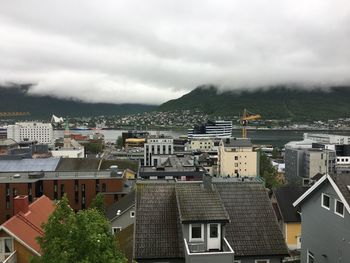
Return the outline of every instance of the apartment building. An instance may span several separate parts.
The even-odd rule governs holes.
[[[188,138],[230,138],[232,135],[232,121],[216,120],[218,121],[209,121],[206,123],[194,126],[192,129],[188,129]]]
[[[9,125],[7,128],[7,138],[12,139],[18,142],[26,140],[33,141],[38,141],[38,143],[51,144],[53,143],[53,128],[51,124],[52,123],[30,122],[20,122],[13,125]]]
[[[214,140],[209,138],[192,138],[190,142],[190,147],[189,147],[191,151],[199,151],[204,152],[209,151],[214,148]]]
[[[253,146],[250,139],[226,138],[228,139],[222,139],[219,146],[218,156],[218,160],[219,174],[222,176],[247,176],[254,177],[259,175],[259,163],[258,152],[254,151]]]
[[[174,153],[174,149],[173,138],[171,137],[166,136],[162,135],[163,136],[152,136],[148,138],[146,143],[144,145],[144,160],[143,165],[146,166],[157,166],[164,162],[168,157]]]

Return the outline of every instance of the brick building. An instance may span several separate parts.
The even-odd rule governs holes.
[[[14,215],[14,198],[19,195],[28,195],[29,203],[44,195],[53,200],[58,200],[66,193],[71,207],[76,211],[90,207],[91,202],[99,192],[103,193],[105,197],[105,202],[106,206],[110,205],[129,192],[131,187],[127,186],[125,178],[119,173],[115,171],[96,171],[92,172],[72,171],[47,171],[43,172],[25,172],[13,173],[15,172],[0,173],[0,224],[4,222]]]

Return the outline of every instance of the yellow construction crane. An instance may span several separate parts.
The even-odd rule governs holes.
[[[0,112],[0,117],[9,117],[26,116],[30,115],[30,112]]]
[[[247,138],[247,131],[246,127],[248,123],[248,121],[256,120],[261,118],[261,115],[259,114],[255,114],[248,112],[245,108],[243,111],[243,114],[240,120],[241,120],[242,128],[242,138]]]

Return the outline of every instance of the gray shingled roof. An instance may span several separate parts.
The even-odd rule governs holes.
[[[131,192],[122,198],[117,202],[116,202],[109,206],[108,207],[106,210],[106,214],[107,218],[111,221],[117,216],[117,211],[120,210],[121,212],[121,214],[127,210],[129,208],[135,204],[135,193],[136,192],[132,191]]]
[[[297,212],[298,208],[293,206],[293,203],[310,187],[292,186],[284,186],[274,190],[274,192],[278,205],[280,211],[284,222],[301,222],[301,218],[299,213]]]
[[[183,247],[184,247],[181,228],[178,218],[175,190],[175,183],[173,182],[164,183],[154,182],[141,182],[136,184],[136,213],[134,249],[134,255],[135,259],[144,258],[142,259],[153,258],[183,258]]]
[[[272,206],[265,189],[259,182],[238,182],[234,183],[228,182],[216,182],[215,184],[222,199],[225,207],[229,214],[231,221],[226,227],[226,238],[231,245],[237,256],[270,255],[287,255],[288,251],[284,240],[276,219]]]
[[[134,252],[135,259],[168,258],[184,258],[181,223],[178,218],[195,219],[197,212],[186,209],[198,209],[198,213],[203,213],[203,209],[217,209],[221,216],[227,218],[223,211],[227,212],[231,221],[225,225],[226,229],[225,236],[235,252],[236,256],[242,256],[287,255],[288,251],[278,224],[265,188],[259,182],[214,182],[217,192],[213,191],[202,195],[200,183],[162,182],[145,181],[137,183],[136,190],[136,218]],[[211,218],[215,214],[204,212],[203,217]],[[196,204],[199,208],[193,206],[190,202]],[[215,205],[222,208],[211,207]],[[210,197],[215,201],[209,201]]]
[[[195,182],[191,183],[185,182],[180,182],[176,184],[176,192],[177,202],[180,218],[181,223],[202,222],[229,222],[229,217],[227,212],[214,185],[211,189],[204,188],[202,182]]]

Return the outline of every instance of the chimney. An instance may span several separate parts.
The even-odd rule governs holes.
[[[18,196],[17,195],[14,199],[14,215],[15,215],[20,212],[27,213],[29,210],[29,203],[28,196],[22,195]]]

